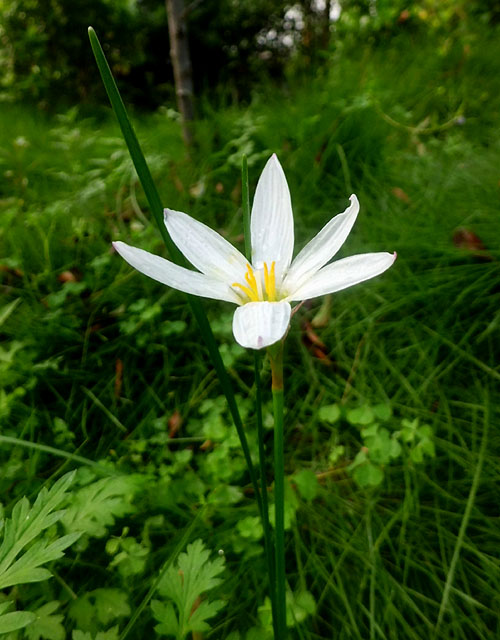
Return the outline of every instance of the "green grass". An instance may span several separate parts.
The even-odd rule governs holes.
[[[248,107],[203,105],[197,128],[199,147],[186,158],[178,125],[163,114],[136,116],[137,129],[165,205],[193,215],[222,231],[242,248],[240,156],[246,152],[253,187],[269,153],[277,151],[289,181],[296,220],[297,246],[301,246],[356,193],[362,203],[359,219],[341,254],[397,249],[398,261],[383,277],[333,296],[329,311],[321,300],[306,304],[294,319],[285,352],[285,463],[288,476],[308,468],[321,477],[318,497],[309,501],[295,491],[299,503],[293,526],[287,533],[287,576],[293,591],[310,590],[318,611],[292,632],[294,639],[490,639],[500,634],[498,534],[499,421],[500,221],[498,213],[500,79],[492,63],[500,51],[495,41],[469,36],[470,53],[464,54],[462,38],[439,48],[436,43],[407,40],[333,57],[318,79],[290,76],[286,88],[263,87]],[[18,587],[21,606],[33,610],[49,600],[60,600],[68,634],[74,623],[67,610],[74,598],[99,587],[119,588],[136,611],[184,531],[199,514],[191,538],[202,537],[213,551],[224,548],[228,566],[220,593],[229,600],[210,637],[221,638],[255,624],[265,594],[264,565],[250,490],[233,502],[214,493],[248,488],[243,462],[218,385],[182,296],[132,272],[109,248],[115,238],[158,253],[163,250],[114,121],[102,115],[85,119],[75,110],[55,121],[23,108],[4,106],[0,134],[1,348],[0,445],[2,501],[7,512],[21,495],[35,496],[46,480],[88,460],[88,473],[141,473],[145,483],[134,499],[135,511],[106,526],[106,533],[54,565],[57,578],[41,585]],[[348,409],[380,403],[393,407],[388,429],[398,431],[404,418],[432,426],[437,456],[416,465],[406,452],[385,468],[385,481],[376,490],[359,489],[346,469],[360,449],[361,432],[346,419]],[[240,400],[251,444],[256,447],[251,405],[253,359],[232,343],[229,306],[205,303]],[[324,310],[328,322],[315,330],[329,359],[316,357],[305,337],[305,324]],[[108,542],[130,538],[146,551],[144,568],[134,574],[138,548],[124,550],[119,563]],[[457,247],[452,236],[461,226],[475,233],[486,247],[483,252]],[[332,425],[318,418],[319,407],[339,402],[344,417]],[[126,636],[137,639],[153,628],[148,606]],[[177,409],[184,420],[175,443],[167,440],[168,421]],[[346,451],[334,465],[328,456],[337,443]],[[72,271],[74,282],[60,282],[65,271]],[[217,444],[213,449],[199,447],[208,438]],[[270,374],[265,366],[262,383],[268,386]],[[127,618],[117,619],[123,632]]]

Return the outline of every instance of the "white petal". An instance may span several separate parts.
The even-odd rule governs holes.
[[[311,277],[335,255],[346,240],[356,220],[359,210],[359,203],[357,197],[353,194],[350,198],[351,204],[344,212],[336,216],[326,224],[323,228],[302,250],[293,261],[283,284],[283,291],[293,291],[297,289]]]
[[[122,242],[114,242],[113,245],[117,252],[134,268],[153,279],[183,292],[209,298],[232,302],[239,304],[239,299],[228,284],[211,278],[203,274],[189,270],[148,252],[128,245]]]
[[[289,266],[292,258],[294,242],[293,215],[289,190],[283,170],[275,154],[273,155],[266,164],[258,182],[253,203],[251,217],[251,229],[252,263],[255,268],[262,269],[265,261],[270,268],[272,261],[276,263],[276,278],[279,283]]]
[[[173,241],[188,260],[201,272],[212,278],[218,279],[230,284],[241,280],[246,270],[247,261],[241,253],[219,234],[206,225],[182,212],[165,209],[164,216],[166,227]]]
[[[287,300],[305,300],[344,289],[379,275],[389,268],[394,262],[397,256],[390,253],[380,252],[352,256],[335,262],[324,267],[302,286],[288,296]]]
[[[240,345],[246,348],[261,349],[271,345],[283,338],[288,328],[291,314],[291,305],[285,301],[279,302],[251,302],[237,308],[233,319],[233,333],[236,340]]]

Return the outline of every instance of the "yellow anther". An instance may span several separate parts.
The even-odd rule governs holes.
[[[276,301],[275,271],[275,260],[271,264],[271,269],[269,270],[266,263],[264,263],[264,281],[268,299],[270,301]]]
[[[255,302],[259,301],[259,295],[257,283],[253,270],[250,264],[247,263],[247,271],[245,274],[245,281],[247,282],[248,286],[238,283],[233,283],[232,286],[240,289],[243,293],[247,295],[250,300],[251,301]]]
[[[250,300],[250,301],[255,302],[259,301],[258,296],[255,292],[248,287],[245,286],[239,283],[233,283],[232,286],[241,289],[242,292],[247,295]]]
[[[245,280],[247,284],[233,283],[232,286],[239,289],[248,297],[250,301],[255,302],[263,300],[276,301],[275,268],[275,262],[273,260],[270,270],[265,262],[264,264],[264,291],[262,291],[262,286],[260,280],[258,282],[251,265],[247,263],[247,270],[245,274]]]
[[[251,289],[257,294],[258,294],[257,282],[254,274],[251,265],[247,263],[247,271],[245,275],[245,279]]]

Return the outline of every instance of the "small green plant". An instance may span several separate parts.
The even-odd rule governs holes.
[[[74,621],[78,628],[78,633],[95,634],[99,635],[101,627],[107,627],[110,623],[114,623],[119,619],[130,615],[131,611],[127,595],[124,591],[114,588],[99,588],[83,594],[75,600],[70,603],[69,610],[69,618]],[[114,633],[119,628],[115,626],[109,629],[106,633]]]
[[[365,405],[346,410],[335,404],[322,406],[318,412],[319,420],[330,425],[344,422],[358,429],[362,445],[351,464],[347,468],[360,488],[378,487],[384,481],[384,470],[386,466],[399,460],[406,464],[418,464],[424,462],[425,457],[431,458],[435,456],[432,427],[428,424],[420,425],[418,419],[411,421],[403,418],[398,426],[395,422],[390,404]],[[345,455],[346,445],[334,443],[328,457],[330,463],[335,464]]]
[[[204,632],[210,629],[207,620],[213,617],[226,603],[221,600],[210,600],[201,598],[221,583],[220,575],[224,570],[225,561],[222,555],[210,561],[210,553],[201,540],[197,539],[193,543],[188,545],[186,552],[180,554],[176,564],[166,571],[158,586],[158,594],[162,600],[152,600],[151,607],[154,617],[159,623],[155,628],[158,634],[173,637],[177,640],[183,640],[189,633]]]
[[[68,496],[67,492],[74,478],[75,473],[71,472],[59,479],[50,490],[42,487],[32,507],[26,497],[17,502],[12,511],[12,516],[1,521],[3,536],[0,548],[0,590],[27,583],[39,582],[49,578],[53,575],[44,565],[62,557],[64,550],[75,542],[81,535],[76,531],[64,536],[56,536],[53,526],[62,519],[66,511],[58,509]],[[7,612],[12,603],[3,601],[0,605],[0,633],[5,633],[25,627],[44,617],[51,615],[57,607],[51,603],[50,607],[34,612],[22,611]],[[52,622],[57,625],[59,618],[53,618]]]
[[[95,475],[87,470],[82,470],[80,474],[84,486],[74,492],[62,517],[62,523],[68,532],[80,531],[85,534],[79,543],[80,550],[86,548],[90,537],[100,538],[106,535],[109,527],[114,524],[116,518],[121,517],[134,511],[135,507],[131,503],[133,497],[141,485],[141,480],[138,476],[126,475],[95,480]]]

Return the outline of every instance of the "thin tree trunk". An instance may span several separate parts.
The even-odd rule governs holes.
[[[191,127],[191,123],[194,117],[192,70],[186,27],[184,0],[166,0],[170,42],[170,52],[174,73],[174,77],[178,108],[182,118],[182,127],[184,142],[188,147],[192,144],[193,138]]]
[[[322,28],[321,41],[320,45],[323,50],[327,50],[329,46],[330,40],[330,20],[331,4],[331,0],[326,0],[325,4],[325,8],[322,17]]]

